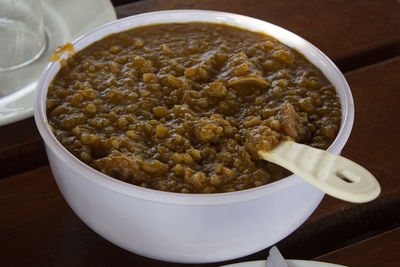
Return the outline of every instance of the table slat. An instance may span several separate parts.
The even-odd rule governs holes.
[[[350,266],[377,267],[375,266],[396,267],[400,265],[399,253],[400,243],[400,227],[363,241],[316,258],[315,261],[332,262],[343,265]]]
[[[33,118],[33,117],[21,121],[0,127],[0,178],[6,177],[31,169],[46,165],[48,162],[42,139],[40,136]]]
[[[123,17],[153,11],[176,9],[202,9],[231,12],[246,15],[267,21],[285,28],[305,38],[326,53],[339,67],[342,71],[346,71],[387,59],[400,54],[400,3],[395,0],[354,0],[350,1],[346,0],[325,1],[315,0],[300,1],[284,0],[277,1],[265,0],[175,0],[146,0],[116,7],[118,16]]]
[[[239,0],[172,0],[168,1],[160,0],[146,0],[115,7],[119,18],[127,16],[156,10],[186,8],[209,9],[232,12],[251,16],[271,22],[286,28],[309,40],[327,54],[344,71],[367,65],[400,54],[400,20],[398,16],[400,12],[400,4],[395,0],[359,0],[349,1],[345,0],[325,1],[314,0],[306,1],[300,1],[282,0],[278,1],[252,0],[243,1]],[[45,165],[47,162],[42,141],[35,126],[33,117],[11,125],[0,127],[0,178]],[[127,2],[123,0],[117,3]]]
[[[389,61],[352,72],[346,75],[356,100],[357,115],[352,135],[342,154],[360,163],[376,175],[382,186],[382,193],[376,201],[360,205],[353,204],[326,197],[313,215],[294,233],[282,241],[278,245],[284,256],[290,258],[310,259],[337,249],[338,245],[347,245],[391,228],[400,227],[395,225],[400,221],[399,205],[400,199],[400,180],[396,178],[399,172],[398,155],[393,148],[398,148],[398,140],[399,124],[393,123],[393,118],[399,115],[397,104],[399,94],[397,90],[400,86],[400,80],[396,77],[400,70],[400,57]],[[169,264],[145,258],[125,251],[111,244],[93,232],[78,219],[69,208],[58,191],[52,177],[50,168],[47,166],[0,180],[0,208],[1,212],[0,227],[0,261],[6,265],[44,265],[71,266],[106,265],[177,266],[176,264]],[[235,261],[265,259],[267,253],[263,251]],[[20,257],[22,251],[24,251],[24,257]]]

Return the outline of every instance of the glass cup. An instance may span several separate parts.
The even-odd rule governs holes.
[[[46,47],[46,37],[43,24],[43,17],[41,0],[0,0],[0,71],[4,71],[13,70],[24,66],[36,60],[42,54]]]

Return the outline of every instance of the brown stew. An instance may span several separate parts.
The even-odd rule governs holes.
[[[187,193],[213,193],[235,191],[256,187],[281,179],[289,174],[285,169],[258,159],[257,151],[261,149],[269,150],[283,139],[290,139],[319,148],[326,149],[334,140],[339,130],[341,119],[341,107],[335,89],[319,70],[301,54],[267,35],[225,25],[208,23],[184,23],[180,24],[161,24],[141,27],[108,36],[76,53],[65,62],[49,87],[47,103],[47,117],[57,138],[71,153],[90,166],[117,179],[140,186],[160,190]]]

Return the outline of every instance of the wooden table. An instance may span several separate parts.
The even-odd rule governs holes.
[[[327,54],[345,74],[353,93],[356,113],[352,134],[343,151],[343,155],[363,165],[377,177],[382,187],[382,193],[375,201],[359,205],[345,202],[326,196],[312,216],[296,231],[277,244],[285,258],[317,260],[352,266],[400,266],[400,203],[399,154],[400,50],[400,2],[396,0],[341,0],[327,1],[311,0],[307,1],[275,0],[143,0],[115,7],[119,18],[145,12],[167,9],[204,9],[226,11],[252,16],[281,26],[307,39]],[[179,264],[160,262],[127,252],[105,240],[88,228],[69,208],[57,188],[48,165],[42,141],[35,126],[33,118],[0,127],[0,265],[7,266],[179,266]],[[255,254],[231,262],[266,259],[267,249]],[[214,267],[220,264],[208,264]]]

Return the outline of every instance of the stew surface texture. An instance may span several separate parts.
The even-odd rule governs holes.
[[[260,160],[256,151],[261,149],[270,150],[282,139],[289,139],[326,150],[336,137],[341,121],[341,107],[335,89],[319,70],[309,62],[298,52],[267,35],[225,25],[208,23],[184,23],[180,24],[160,24],[141,27],[108,36],[76,53],[63,63],[62,67],[50,85],[47,98],[47,116],[55,136],[69,151],[85,163],[106,174],[131,184],[158,190],[186,193],[214,193],[236,191],[256,187],[281,179],[290,173],[279,166]]]

